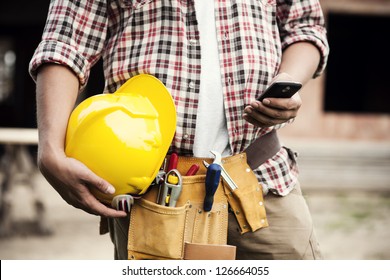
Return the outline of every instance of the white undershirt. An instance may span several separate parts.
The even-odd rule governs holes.
[[[219,152],[224,156],[230,155],[230,150],[226,120],[224,109],[223,93],[218,50],[214,10],[214,1],[200,0],[195,0],[195,7],[200,35],[201,57],[201,75],[199,99],[196,126],[196,132],[194,142],[194,157],[212,157],[210,150]]]

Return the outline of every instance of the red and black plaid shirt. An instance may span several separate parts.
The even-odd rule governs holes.
[[[146,73],[154,75],[162,81],[170,91],[175,101],[177,113],[177,127],[172,149],[183,155],[192,155],[197,112],[200,81],[201,61],[199,38],[194,1],[140,0],[116,0],[76,1],[56,0],[51,2],[47,22],[42,39],[30,63],[30,72],[35,78],[36,70],[42,63],[53,62],[69,66],[79,78],[81,85],[85,85],[88,78],[90,69],[99,58],[103,58],[106,81],[105,92],[113,92],[129,78],[139,73]],[[248,123],[241,117],[244,107],[263,91],[277,72],[281,61],[282,50],[293,43],[300,41],[310,41],[321,51],[322,59],[316,74],[320,74],[326,63],[328,49],[323,17],[318,0],[215,0],[215,11],[225,109],[230,143],[233,153],[240,153],[255,139],[268,132],[274,128],[258,128]],[[286,149],[281,149],[279,153],[256,170],[259,180],[270,189],[281,195],[287,194],[293,187],[297,179],[297,168],[289,158]]]

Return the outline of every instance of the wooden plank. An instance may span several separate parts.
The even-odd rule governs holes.
[[[16,144],[33,145],[37,145],[38,143],[38,130],[33,128],[0,128],[0,144]]]

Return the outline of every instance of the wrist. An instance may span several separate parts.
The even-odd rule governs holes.
[[[40,140],[38,146],[38,166],[42,172],[42,168],[46,169],[46,167],[56,165],[56,161],[57,162],[61,159],[66,157],[64,147],[57,146],[52,143],[44,141],[45,140]]]
[[[277,81],[296,81],[293,77],[293,76],[286,72],[279,72],[272,80],[272,82]]]

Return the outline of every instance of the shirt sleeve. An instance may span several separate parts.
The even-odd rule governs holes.
[[[290,45],[302,41],[310,42],[318,48],[321,54],[321,60],[317,69],[314,75],[315,78],[322,73],[326,65],[329,52],[329,49],[323,13],[320,4],[317,0],[300,0],[296,1],[278,0],[277,15],[279,28],[283,49],[287,48]]]
[[[29,64],[29,72],[33,79],[36,80],[37,70],[40,66],[46,63],[54,63],[64,65],[70,68],[78,78],[82,87],[86,84],[90,72],[90,68],[95,64],[100,57],[104,45],[107,32],[106,1],[102,0],[96,1],[90,0],[86,1],[64,0],[53,0],[50,5],[46,23],[41,40]]]

